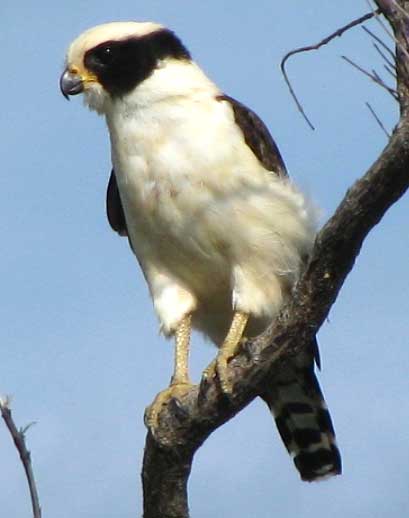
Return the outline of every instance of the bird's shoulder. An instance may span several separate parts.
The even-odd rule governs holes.
[[[225,94],[220,94],[215,98],[220,102],[225,102],[229,104],[233,112],[235,122],[242,132],[245,141],[247,145],[265,169],[273,172],[279,176],[284,178],[288,176],[287,170],[278,148],[267,127],[257,114],[240,102]]]

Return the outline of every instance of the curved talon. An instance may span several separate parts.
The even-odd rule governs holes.
[[[216,374],[216,360],[217,359],[213,360],[203,372],[202,375],[202,380],[206,382],[213,378]]]
[[[160,392],[155,398],[151,405],[146,408],[144,418],[145,426],[153,432],[158,425],[158,419],[163,407],[169,404],[170,400],[174,398],[178,399],[180,397],[187,393],[193,385],[193,384],[185,382],[171,385],[166,389]]]

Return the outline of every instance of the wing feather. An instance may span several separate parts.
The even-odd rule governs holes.
[[[114,170],[112,170],[109,180],[107,189],[106,204],[106,210],[109,223],[112,229],[122,236],[127,236],[128,234],[124,211],[123,208],[117,183]]]
[[[268,129],[261,119],[250,109],[238,101],[227,95],[219,95],[216,100],[225,101],[230,104],[234,114],[236,124],[240,127],[246,143],[253,153],[266,169],[273,172],[281,177],[287,177],[288,175],[285,165],[278,148]]]

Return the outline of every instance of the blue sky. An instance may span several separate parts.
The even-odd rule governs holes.
[[[297,112],[278,69],[281,58],[290,49],[315,42],[368,9],[365,1],[232,2],[173,0],[130,1],[12,2],[8,0],[0,5],[2,62],[0,90],[3,101],[0,121],[2,166],[0,175],[1,289],[0,320],[0,394],[12,394],[15,419],[20,426],[36,421],[27,434],[36,473],[44,516],[91,518],[131,518],[141,514],[140,469],[145,436],[143,409],[170,380],[173,345],[160,337],[143,278],[125,240],[112,233],[105,218],[105,191],[110,169],[108,139],[103,120],[85,110],[79,98],[67,103],[57,90],[66,48],[72,39],[88,27],[111,20],[152,20],[162,22],[176,31],[208,74],[229,94],[253,108],[266,121],[281,150],[292,177],[322,209],[324,222],[338,204],[349,185],[369,167],[387,142],[365,105],[368,100],[390,130],[397,119],[397,107],[389,96],[341,60],[342,53],[369,68],[382,69],[382,62],[362,29],[354,29],[318,52],[296,56],[287,66],[294,85],[317,130],[312,133]],[[319,337],[323,367],[320,378],[334,421],[344,464],[344,476],[316,485],[302,483],[284,449],[265,406],[257,401],[215,433],[197,453],[190,482],[190,504],[193,518],[236,516],[369,517],[401,517],[407,508],[409,392],[407,341],[409,239],[407,235],[408,199],[402,199],[370,235]],[[0,425],[0,508],[4,517],[21,518],[29,516],[29,500],[22,468],[4,426]],[[195,335],[191,368],[195,380],[216,351]],[[367,24],[383,36],[375,22]]]

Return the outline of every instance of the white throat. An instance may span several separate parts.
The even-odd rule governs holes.
[[[177,98],[216,95],[220,94],[219,89],[204,73],[196,63],[189,61],[184,61],[172,59],[163,60],[150,76],[127,94],[117,98],[113,98],[97,83],[91,85],[84,94],[84,102],[90,109],[106,115],[108,121],[118,116],[119,112],[123,116],[131,116],[136,111],[151,106],[156,103],[165,101],[177,100]]]

